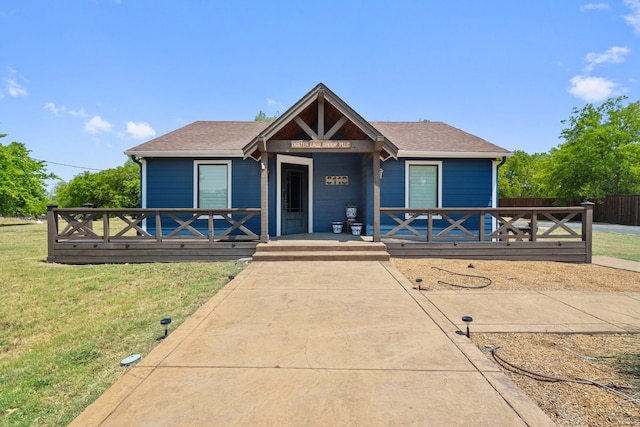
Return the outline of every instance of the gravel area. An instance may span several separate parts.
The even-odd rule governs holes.
[[[472,335],[473,342],[492,360],[559,426],[640,426],[640,334],[477,334]],[[557,290],[601,292],[640,292],[640,273],[620,270],[593,265],[546,262],[482,261],[430,259],[392,259],[392,263],[411,281],[422,278],[421,288],[431,290],[445,290],[469,288],[503,290]],[[576,382],[551,380],[550,377],[573,380],[577,378],[595,382],[610,388]],[[499,364],[491,352],[518,368],[517,370],[505,363]]]

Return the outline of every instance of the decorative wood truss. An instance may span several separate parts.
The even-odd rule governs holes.
[[[259,135],[243,148],[245,158],[250,157],[256,160],[262,159],[262,153],[293,153],[324,152],[379,153],[380,159],[397,158],[398,148],[332,92],[322,84],[321,83],[270,125]],[[330,141],[344,141],[349,143],[340,145],[322,143]],[[311,141],[311,144],[301,144],[300,141]]]

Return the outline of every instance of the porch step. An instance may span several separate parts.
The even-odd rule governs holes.
[[[333,242],[311,241],[271,241],[268,243],[261,243],[257,245],[255,254],[253,256],[253,261],[388,261],[390,256],[383,243],[363,242]]]

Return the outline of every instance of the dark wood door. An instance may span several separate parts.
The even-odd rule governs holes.
[[[282,196],[281,201],[282,208],[281,217],[282,224],[281,231],[281,235],[304,233],[308,233],[308,209],[309,205],[308,182],[308,167],[304,165],[282,164],[281,193]]]

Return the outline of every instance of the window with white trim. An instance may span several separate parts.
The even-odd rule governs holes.
[[[231,161],[194,161],[194,208],[211,208],[226,209],[231,207]]]
[[[438,161],[406,161],[405,165],[406,169],[405,174],[406,179],[405,186],[405,207],[410,208],[440,208],[442,205],[442,162]]]

